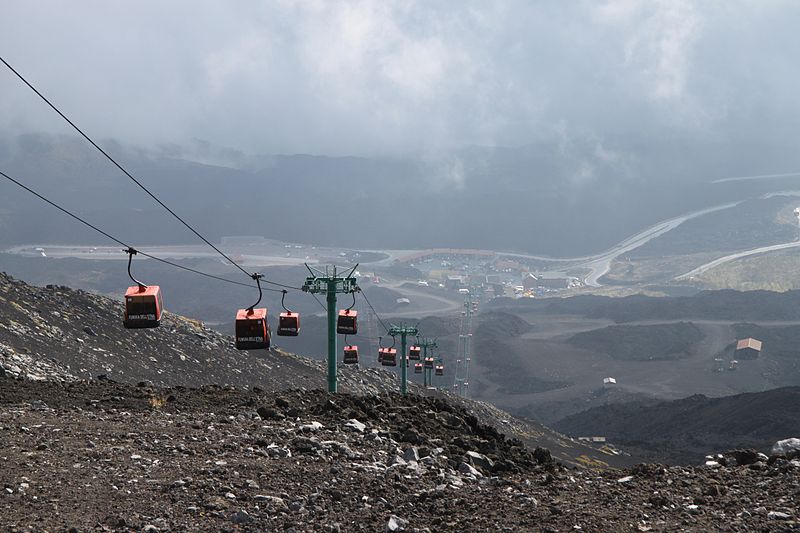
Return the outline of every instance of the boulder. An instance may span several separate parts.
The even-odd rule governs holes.
[[[776,442],[773,446],[770,453],[774,456],[780,455],[785,457],[790,460],[800,456],[800,438],[789,438]]]
[[[391,515],[386,525],[385,530],[387,532],[391,532],[404,531],[408,525],[408,521],[394,515]]]
[[[724,454],[723,455],[728,466],[746,466],[755,463],[761,459],[758,451],[753,449],[741,449],[729,451]]]
[[[493,470],[494,466],[494,462],[486,456],[477,452],[471,451],[466,451],[465,457],[471,464],[485,473],[489,473]]]

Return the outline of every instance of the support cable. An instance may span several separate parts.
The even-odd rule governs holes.
[[[213,244],[164,203],[95,142],[41,93],[24,77],[16,70],[0,55],[0,61],[62,118],[125,175],[129,178],[154,200],[172,215],[199,238],[247,276],[253,278],[252,274],[236,263],[232,259]],[[286,286],[281,284],[264,280],[267,283],[291,289],[300,290],[299,288]]]
[[[369,306],[375,316],[381,325],[386,331],[388,334],[389,330],[389,329],[381,318],[375,310],[375,309],[364,293],[364,291],[359,291],[359,292]]]
[[[25,190],[71,217],[79,222],[92,229],[127,249],[133,249],[143,256],[171,266],[180,269],[213,279],[224,282],[249,288],[253,288],[253,285],[248,284],[224,278],[197,270],[138,250],[87,221],[48,199],[42,195],[15,179],[0,170],[0,175]],[[281,292],[277,289],[264,289],[270,291]]]

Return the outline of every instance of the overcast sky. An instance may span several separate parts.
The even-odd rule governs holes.
[[[795,136],[800,122],[800,2],[771,0],[690,2],[681,0],[537,1],[283,1],[261,2],[143,1],[130,2],[5,0],[0,9],[0,54],[91,134],[144,146],[166,143],[185,144],[196,138],[251,153],[391,154],[475,145],[523,145],[543,139],[684,136],[723,139],[752,136],[767,141]],[[66,132],[65,125],[8,71],[0,70],[0,134],[30,131]]]

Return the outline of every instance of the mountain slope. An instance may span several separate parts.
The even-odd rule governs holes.
[[[275,349],[246,352],[236,350],[230,337],[222,335],[193,320],[166,312],[160,327],[148,330],[125,330],[122,325],[122,303],[104,297],[60,286],[34,287],[0,272],[0,361],[1,375],[39,380],[69,380],[102,377],[131,384],[147,382],[156,387],[218,385],[257,388],[270,392],[294,389],[327,389],[326,365],[322,362]],[[573,463],[582,456],[614,465],[628,464],[631,460],[578,444],[535,422],[515,418],[486,403],[467,400],[437,391],[428,391],[410,383],[411,392],[444,396],[452,403],[464,406],[484,422],[497,426],[502,432],[515,435],[532,445],[546,446],[560,460]],[[339,369],[339,391],[363,395],[378,395],[398,391],[397,374],[385,370],[345,367]]]
[[[596,407],[554,423],[556,429],[572,435],[604,435],[612,442],[650,459],[671,463],[698,463],[703,456],[719,450],[735,447],[751,447],[766,451],[777,440],[796,436],[800,427],[800,387],[786,387],[768,391],[715,398],[698,395],[679,400],[648,405],[635,402]]]

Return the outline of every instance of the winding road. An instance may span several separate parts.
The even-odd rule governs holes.
[[[587,268],[591,271],[586,277],[584,281],[586,285],[593,287],[600,287],[599,279],[609,271],[612,261],[621,255],[629,252],[676,228],[688,220],[718,211],[735,207],[742,202],[732,202],[711,207],[689,213],[660,222],[622,241],[608,250],[595,255],[571,258],[550,258],[524,254],[504,253],[498,253],[498,256],[523,258],[537,260],[563,263],[568,264],[572,268]]]
[[[677,280],[690,279],[705,272],[725,263],[749,256],[775,251],[793,248],[800,247],[800,241],[792,241],[792,242],[780,244],[761,247],[728,255],[714,260],[698,267],[684,274],[678,276],[673,279]]]

